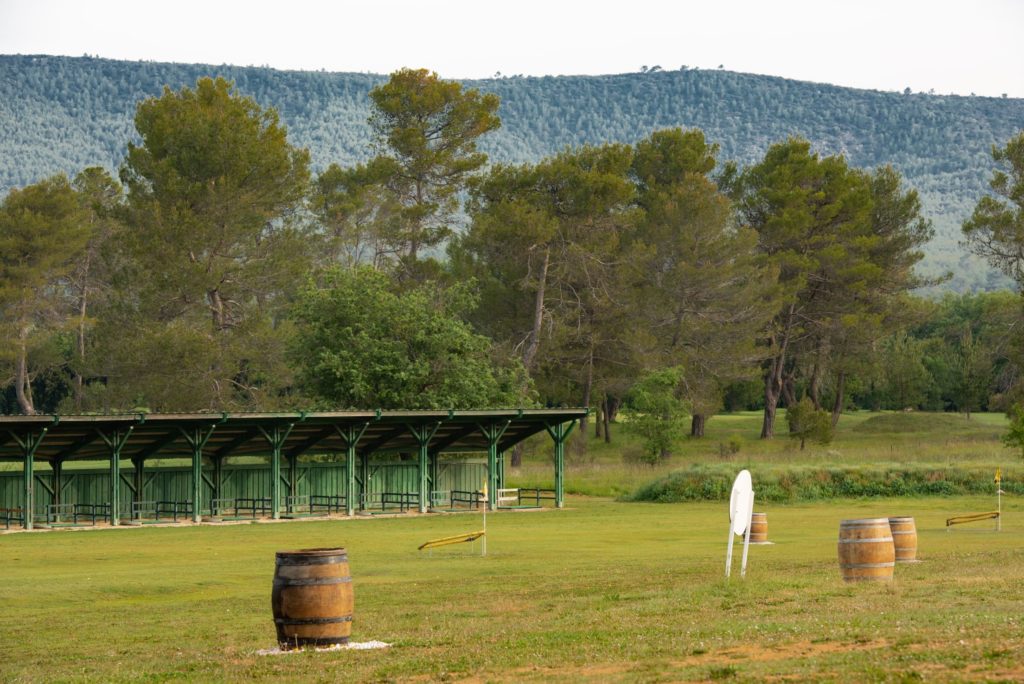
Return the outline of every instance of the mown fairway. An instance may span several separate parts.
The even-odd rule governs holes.
[[[422,554],[415,548],[425,540],[479,528],[479,516],[470,514],[366,520],[0,535],[3,575],[0,592],[0,681],[388,681],[392,680],[549,681],[659,681],[786,678],[821,680],[1021,680],[1024,676],[1024,506],[1018,498],[1004,499],[1003,531],[995,535],[989,522],[946,533],[943,520],[951,514],[991,510],[992,498],[851,500],[809,505],[754,506],[768,512],[772,546],[752,547],[748,577],[725,582],[726,504],[634,505],[579,497],[562,511],[500,513],[488,516],[488,557],[480,558],[469,544]],[[355,641],[382,640],[394,645],[386,650],[260,656],[255,651],[275,645],[269,602],[275,550],[332,545],[348,547],[356,597]],[[894,583],[847,585],[840,580],[835,543],[840,518],[909,514],[917,519],[921,564],[898,565]]]

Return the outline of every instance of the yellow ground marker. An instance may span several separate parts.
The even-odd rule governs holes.
[[[418,550],[424,550],[459,543],[471,542],[485,536],[485,530],[478,531],[441,538],[428,541],[418,547]]]

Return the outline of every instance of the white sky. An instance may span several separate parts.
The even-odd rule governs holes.
[[[638,0],[511,0],[499,4],[485,0],[246,1],[199,0],[0,0],[0,54],[92,55],[120,59],[268,66],[285,69],[388,73],[402,66],[431,68],[445,78],[481,78],[500,73],[535,75],[624,73],[638,71],[642,66],[718,68],[863,88],[967,94],[1024,96],[1024,0],[705,0],[701,2]]]

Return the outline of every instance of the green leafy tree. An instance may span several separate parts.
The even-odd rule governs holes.
[[[317,246],[289,220],[304,199],[309,179],[308,152],[292,147],[276,112],[234,92],[233,85],[223,79],[202,78],[193,89],[169,90],[139,104],[135,122],[142,143],[131,145],[120,174],[128,193],[127,217],[133,227],[123,239],[124,253],[118,279],[119,296],[104,319],[107,365],[102,369],[112,393],[108,400],[120,406],[142,403],[155,410],[239,407],[270,407],[278,404],[289,377],[283,363],[287,326],[281,326],[280,308],[310,262],[310,252]],[[163,364],[180,362],[177,371]]]
[[[323,273],[320,282],[309,284],[301,293],[292,312],[298,327],[292,352],[300,388],[318,404],[329,407],[435,409],[521,406],[529,400],[523,390],[527,385],[521,364],[500,354],[489,339],[476,333],[461,317],[475,305],[471,282],[444,289],[428,282],[399,290],[392,278],[365,265],[351,269],[334,268]]]
[[[637,144],[632,169],[638,190],[637,203],[643,211],[636,231],[631,233],[622,263],[622,304],[631,310],[633,343],[641,348],[647,364],[656,367],[682,366],[682,390],[692,409],[691,436],[703,437],[706,420],[720,409],[726,385],[754,376],[760,356],[755,340],[775,310],[773,276],[756,253],[757,233],[733,225],[731,204],[707,176],[715,166],[716,147],[706,143],[702,132],[675,129],[656,132]]]
[[[829,413],[815,407],[813,402],[809,397],[805,397],[795,404],[788,406],[786,412],[786,418],[789,425],[789,435],[791,439],[799,440],[801,451],[805,448],[806,441],[810,440],[822,444],[827,444],[832,441],[834,433]]]
[[[18,409],[25,415],[35,414],[37,410],[32,391],[33,378],[60,362],[60,355],[52,353],[53,334],[67,328],[69,318],[65,293],[66,278],[73,268],[74,260],[89,239],[89,225],[82,219],[79,199],[67,178],[60,175],[9,193],[0,204],[0,334],[9,341],[0,352],[0,361],[10,373],[4,384],[13,383]],[[32,358],[37,355],[41,357],[38,363]]]
[[[387,185],[401,208],[401,219],[389,239],[403,256],[415,263],[421,249],[434,247],[449,236],[452,216],[458,205],[458,193],[464,189],[467,179],[485,164],[487,156],[477,150],[477,139],[501,126],[497,112],[500,98],[492,94],[483,94],[474,89],[464,90],[459,83],[440,79],[436,73],[423,69],[403,69],[393,73],[388,82],[371,90],[372,111],[369,121],[377,153],[391,164]]]
[[[88,224],[89,239],[84,248],[75,258],[73,267],[69,273],[67,291],[75,320],[74,342],[68,368],[72,376],[72,398],[65,408],[81,414],[86,404],[86,393],[93,390],[102,391],[103,383],[86,383],[92,363],[91,353],[95,345],[90,335],[96,324],[95,310],[101,310],[108,303],[112,292],[111,280],[115,269],[116,241],[123,236],[125,226],[119,216],[123,207],[124,196],[122,187],[104,168],[90,167],[77,174],[73,181],[82,209],[82,220]]]
[[[634,412],[629,421],[633,429],[644,441],[645,462],[654,464],[668,457],[672,448],[685,434],[685,421],[688,411],[687,405],[680,393],[683,371],[679,366],[647,372],[633,385],[628,396],[628,404]]]
[[[1016,281],[1018,285],[1024,287],[1024,132],[1020,132],[1008,141],[1004,148],[992,147],[992,160],[1003,167],[994,172],[989,188],[995,196],[986,196],[979,200],[971,218],[962,226],[968,248],[973,252],[983,257]]]
[[[0,358],[11,371],[8,382],[12,382],[19,412],[31,416],[37,412],[32,392],[33,378],[60,359],[58,355],[43,352],[49,345],[55,332],[67,327],[68,321],[65,293],[66,279],[89,236],[88,226],[81,219],[81,207],[74,189],[66,176],[59,175],[10,192],[0,205],[0,331],[9,342],[0,353]],[[32,360],[37,352],[49,360],[40,365]]]
[[[1020,449],[1022,459],[1024,459],[1024,405],[1018,404],[1011,408],[1009,413],[1010,421],[1009,429],[1003,440],[1007,447]]]
[[[472,223],[465,237],[457,241],[451,251],[456,273],[479,275],[486,292],[477,320],[482,331],[516,349],[547,400],[588,404],[596,393],[629,368],[628,350],[622,343],[626,310],[622,305],[616,272],[621,259],[622,236],[634,226],[636,214],[631,205],[635,189],[628,177],[633,150],[622,144],[568,150],[537,165],[498,166],[473,186],[470,206]]]
[[[759,249],[777,268],[782,304],[766,332],[765,405],[761,438],[773,438],[775,413],[784,392],[790,405],[796,402],[793,388],[800,354],[816,348],[824,338],[824,327],[845,309],[854,294],[867,289],[880,270],[869,261],[871,222],[871,195],[862,175],[850,170],[843,157],[821,157],[811,152],[808,141],[793,139],[770,147],[763,161],[744,172],[736,187],[741,219],[759,233]]]
[[[387,268],[399,255],[399,249],[391,239],[401,218],[401,208],[394,194],[387,189],[387,181],[394,170],[394,163],[379,157],[367,163],[344,169],[332,163],[314,182],[309,200],[310,209],[325,232],[326,244],[320,260],[352,267],[358,264],[369,264],[379,269]]]

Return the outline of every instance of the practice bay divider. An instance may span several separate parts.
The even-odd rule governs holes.
[[[185,519],[192,512],[190,499],[191,467],[146,467],[142,495],[137,496],[126,486],[121,488],[120,509],[126,519],[170,521]],[[212,484],[204,481],[202,514],[233,518],[258,518],[269,513],[270,503],[263,493],[269,490],[269,467],[264,464],[223,465],[220,496],[214,500]],[[298,470],[298,495],[286,498],[286,514],[322,514],[344,512],[347,494],[345,487],[345,464],[341,462],[299,464]],[[416,506],[415,487],[418,474],[416,464],[409,462],[372,463],[366,492],[368,508],[405,511]],[[61,524],[72,517],[75,506],[86,506],[85,502],[103,501],[109,491],[109,469],[65,469],[63,475],[64,486],[59,514]],[[480,459],[438,464],[439,485],[455,494],[456,501],[469,507],[479,505],[481,495],[476,492],[486,477],[487,464]],[[21,523],[22,473],[7,471],[0,474],[0,524]],[[50,497],[40,479],[49,476],[47,465],[41,464],[36,469],[35,512],[40,521],[55,513],[47,503]],[[93,525],[93,513],[82,508],[76,517]],[[130,463],[122,474],[123,481],[128,482]],[[108,504],[104,516],[96,514],[98,519],[110,519]]]

